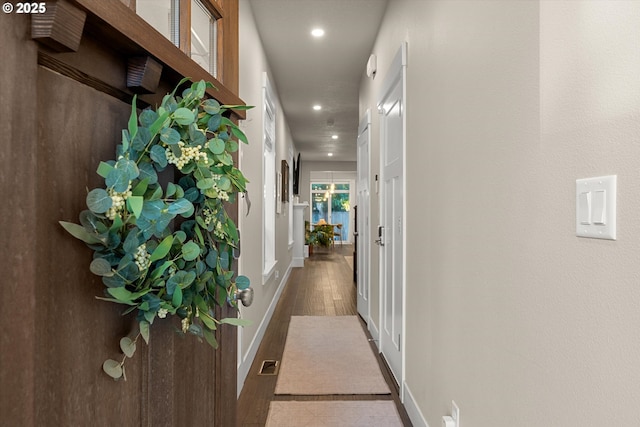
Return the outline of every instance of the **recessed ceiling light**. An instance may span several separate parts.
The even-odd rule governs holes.
[[[311,31],[311,35],[314,37],[319,38],[323,36],[324,36],[325,32],[322,28],[315,28]]]
[[[329,157],[333,156],[333,153],[328,153],[328,155]]]
[[[318,111],[320,111],[322,109],[321,105],[316,104],[316,105],[313,106],[313,110]]]
[[[332,137],[330,137],[334,140],[337,140],[339,138],[338,135],[332,135]]]

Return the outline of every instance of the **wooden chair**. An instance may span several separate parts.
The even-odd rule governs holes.
[[[332,242],[335,246],[335,238],[337,238],[339,239],[341,244],[343,243],[342,238],[342,224],[335,224],[334,227],[334,229]]]

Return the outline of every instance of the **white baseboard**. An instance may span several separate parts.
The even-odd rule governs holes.
[[[244,357],[239,342],[239,350],[238,352],[240,360],[238,364],[237,375],[237,394],[239,398],[245,381],[266,331],[282,292],[291,272],[292,266],[290,265],[287,269],[281,280],[269,306]]]
[[[404,394],[404,400],[403,404],[412,423],[414,427],[429,427],[429,426],[415,400],[406,382],[403,384]]]
[[[380,335],[379,331],[377,327],[371,318],[372,317],[369,317],[368,328],[371,334],[374,343],[379,351],[380,351],[380,342],[379,344]]]

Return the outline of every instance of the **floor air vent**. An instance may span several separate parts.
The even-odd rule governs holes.
[[[279,368],[279,361],[275,360],[264,360],[262,363],[260,370],[258,374],[259,375],[277,375]]]

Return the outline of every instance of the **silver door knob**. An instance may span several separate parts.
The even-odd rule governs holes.
[[[248,307],[252,304],[254,297],[254,292],[253,288],[250,287],[243,290],[237,290],[234,296],[235,300],[240,300],[243,306]]]

